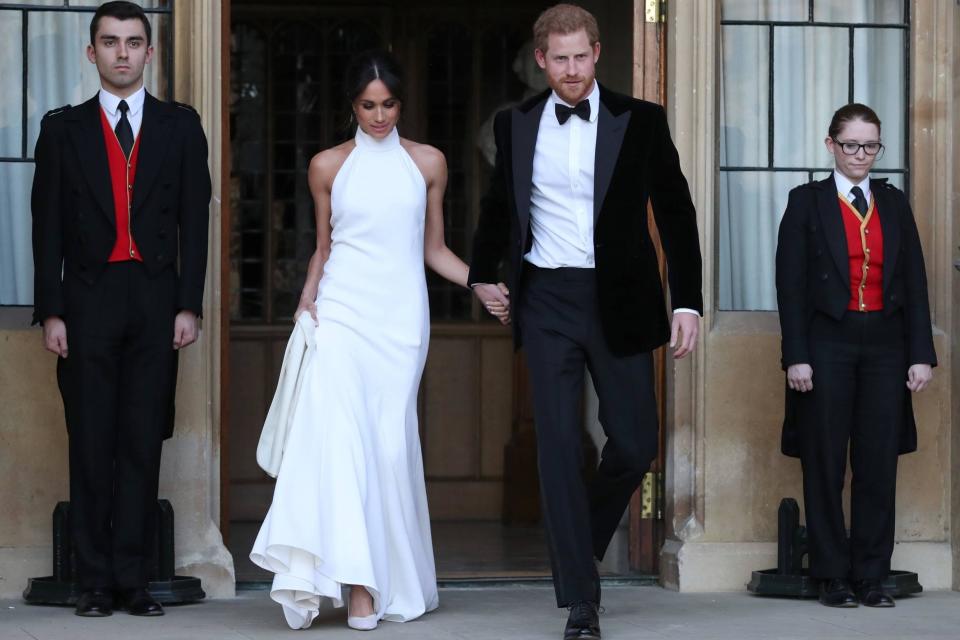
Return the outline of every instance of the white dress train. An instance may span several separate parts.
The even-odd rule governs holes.
[[[355,146],[334,179],[331,196],[332,246],[317,293],[316,352],[305,371],[271,505],[249,556],[256,565],[275,573],[270,596],[281,605],[290,628],[309,628],[325,598],[343,607],[343,585],[363,585],[371,592],[379,619],[407,622],[439,606],[416,409],[417,393],[429,343],[429,313],[423,255],[426,184],[421,172],[401,145],[396,128],[382,141],[357,130]]]

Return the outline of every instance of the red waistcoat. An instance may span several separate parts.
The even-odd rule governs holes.
[[[850,299],[847,309],[854,311],[876,311],[883,309],[882,283],[883,279],[883,238],[879,215],[873,198],[866,215],[862,216],[848,200],[840,196],[840,206],[846,236],[849,261],[850,287]]]
[[[101,120],[106,146],[115,212],[116,240],[108,261],[115,262],[134,260],[142,262],[142,257],[134,242],[131,224],[131,215],[134,183],[139,149],[139,135],[136,139],[128,162],[105,113],[101,107]]]

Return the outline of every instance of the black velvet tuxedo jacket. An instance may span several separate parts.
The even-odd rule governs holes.
[[[823,313],[837,321],[845,315],[851,294],[847,242],[835,180],[831,177],[794,188],[789,195],[787,207],[780,225],[776,258],[776,286],[782,338],[782,367],[810,363],[808,329],[816,313]],[[925,268],[919,236],[911,208],[904,193],[882,179],[871,179],[870,188],[880,220],[883,239],[883,312],[886,317],[902,311],[905,329],[904,342],[907,364],[937,364],[933,341]],[[782,445],[783,453],[797,457],[799,452],[795,412],[798,393],[788,388]],[[903,454],[916,450],[917,436],[909,390],[904,387],[907,396],[900,449]]]
[[[594,193],[594,250],[601,323],[610,350],[619,356],[652,350],[669,340],[670,330],[656,254],[647,227],[647,203],[652,202],[655,219],[667,259],[672,307],[692,308],[702,313],[701,258],[695,211],[668,128],[665,112],[660,106],[609,91],[598,84],[600,95],[596,145]],[[530,208],[534,152],[541,118],[549,90],[516,107],[498,113],[495,118],[496,162],[490,186],[481,203],[481,212],[474,240],[469,284],[498,282],[498,267],[505,253],[509,256],[508,284],[511,291],[515,346],[520,346],[519,327],[523,320],[519,312],[523,256],[531,247]]]
[[[36,166],[32,194],[35,289],[34,322],[65,314],[62,274],[65,269],[91,285],[105,268],[118,233],[98,95],[82,104],[51,111],[44,117],[35,152]],[[185,104],[161,102],[147,93],[144,103],[130,221],[132,234],[149,275],[169,268],[178,269],[177,310],[189,310],[200,315],[206,265],[209,205],[211,185],[207,161],[207,144],[197,112]]]

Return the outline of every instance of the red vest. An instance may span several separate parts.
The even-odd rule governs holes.
[[[883,308],[882,286],[883,254],[883,238],[879,215],[873,198],[866,215],[862,216],[848,200],[840,196],[840,207],[845,230],[848,251],[851,294],[847,309],[854,311],[877,311]]]
[[[113,200],[115,209],[116,240],[108,261],[115,262],[134,260],[142,262],[142,258],[133,238],[130,216],[132,207],[133,191],[139,148],[139,135],[136,139],[128,162],[105,113],[101,107],[101,121],[105,140],[112,187]]]

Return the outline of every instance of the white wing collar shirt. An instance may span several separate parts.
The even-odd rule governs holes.
[[[573,115],[561,126],[556,115],[557,103],[573,107],[560,99],[556,92],[551,92],[542,114],[534,154],[530,212],[532,237],[532,248],[524,257],[528,262],[542,268],[574,267],[594,268],[593,213],[594,173],[599,102],[599,91],[595,81],[587,99],[590,105],[589,121]]]
[[[142,85],[135,93],[125,99],[129,108],[127,115],[132,131],[135,140],[138,136],[143,117],[143,109],[145,98],[145,87]],[[121,98],[101,88],[99,95],[99,102],[105,113],[112,129],[116,129],[121,115],[118,109]]]

